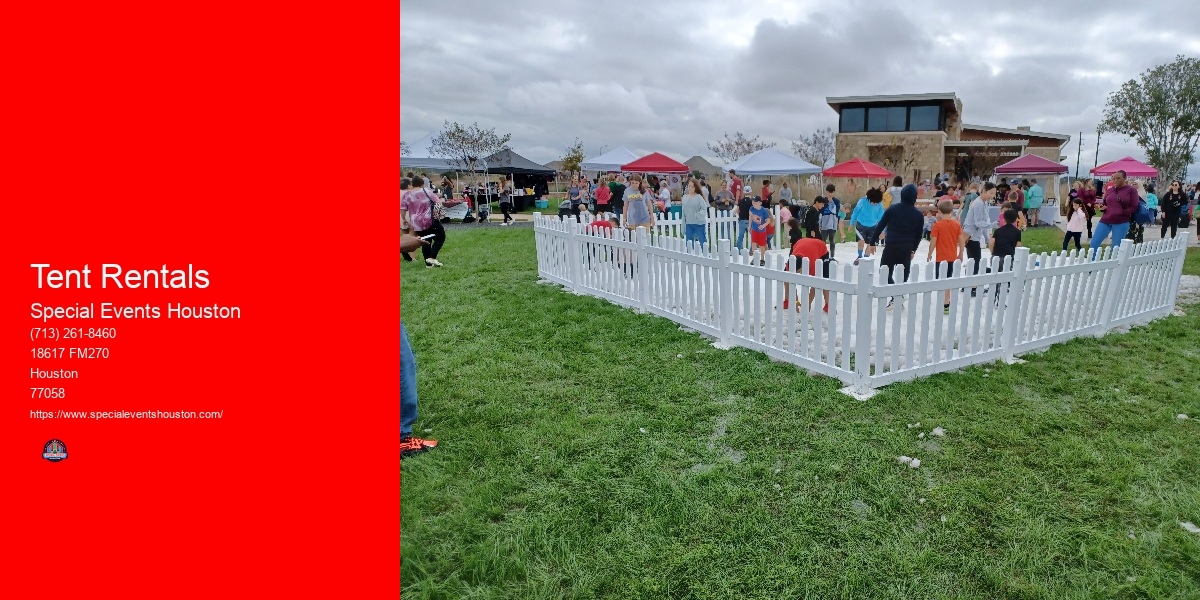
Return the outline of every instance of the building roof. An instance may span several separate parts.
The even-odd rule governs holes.
[[[1009,146],[1024,147],[1028,145],[1029,141],[1025,140],[947,140],[942,144],[946,147],[1002,147]]]
[[[949,107],[955,107],[959,100],[953,92],[949,93],[937,93],[915,94],[860,96],[826,97],[827,104],[836,111],[840,112],[842,104],[864,104],[910,102],[928,102],[939,101]]]
[[[977,125],[963,124],[962,130],[972,130],[1013,135],[1037,137],[1059,140],[1064,144],[1070,140],[1072,136],[1066,135],[1031,131],[1027,129],[1013,129],[993,127]]]

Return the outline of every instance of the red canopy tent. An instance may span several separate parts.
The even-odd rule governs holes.
[[[691,169],[685,165],[666,156],[660,153],[655,152],[627,164],[621,166],[621,171],[627,172],[644,173],[690,173]]]
[[[1069,167],[1033,154],[1026,154],[997,167],[994,172],[998,174],[1059,174],[1069,172]]]
[[[1158,173],[1157,169],[1128,156],[1123,158],[1101,165],[1091,170],[1091,173],[1098,176],[1112,176],[1116,171],[1123,170],[1129,177],[1148,178],[1157,177]]]
[[[836,165],[823,171],[822,175],[826,177],[861,178],[880,178],[891,177],[893,174],[885,168],[865,160],[859,158],[855,158]]]

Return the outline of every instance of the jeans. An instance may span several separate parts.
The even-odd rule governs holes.
[[[1176,237],[1180,219],[1182,215],[1178,212],[1165,212],[1163,215],[1160,237],[1162,238],[1166,238],[1168,229],[1171,231],[1171,238]]]
[[[1081,249],[1081,240],[1082,232],[1067,232],[1064,238],[1063,243],[1062,250],[1066,251],[1068,248],[1068,243],[1073,239],[1075,244],[1076,249]]]
[[[702,246],[706,244],[706,225],[702,224],[686,224],[684,228],[685,230],[685,239],[688,243],[688,247],[691,248],[691,242],[697,242]]]
[[[416,421],[418,413],[418,405],[416,371],[416,362],[402,320],[401,323],[401,367],[400,378],[401,388],[400,392],[401,410],[401,437],[409,437],[412,432],[412,425]]]
[[[743,248],[743,244],[749,227],[749,220],[739,220],[738,223],[737,240],[735,245],[739,250]]]
[[[968,260],[974,260],[973,271],[973,275],[978,275],[981,267],[982,254],[981,251],[981,242],[973,239],[966,242],[966,255]]]
[[[446,240],[446,234],[443,226],[440,221],[434,220],[431,227],[426,230],[416,232],[417,237],[422,237],[431,234],[435,236],[431,241],[431,245],[422,245],[421,250],[424,258],[436,260],[439,252]]]
[[[888,269],[888,284],[894,284],[894,275],[895,267],[903,267],[903,281],[908,282],[912,256],[912,249],[906,244],[893,244],[888,246],[883,250],[880,262],[880,267]]]
[[[1131,223],[1111,224],[1105,223],[1101,221],[1095,228],[1095,234],[1092,238],[1090,244],[1092,261],[1096,258],[1100,245],[1111,233],[1112,237],[1112,245],[1114,248],[1119,247],[1127,234]]]
[[[832,229],[821,229],[822,239],[829,247],[829,252],[831,257],[835,256],[835,249],[836,245],[835,238],[836,230]]]

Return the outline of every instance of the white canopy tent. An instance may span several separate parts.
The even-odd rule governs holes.
[[[748,176],[797,175],[816,174],[822,172],[822,168],[773,148],[767,148],[736,160],[722,167],[723,171],[727,173],[731,170],[736,170],[739,175]]]
[[[633,162],[640,157],[625,147],[621,146],[609,151],[597,157],[585,159],[581,164],[580,168],[585,171],[620,171],[622,166]]]

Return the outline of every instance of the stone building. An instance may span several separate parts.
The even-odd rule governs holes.
[[[836,142],[836,162],[841,162],[855,158],[869,160],[903,176],[906,181],[932,180],[937,173],[949,172],[953,178],[967,180],[977,175],[986,179],[995,167],[1024,154],[1034,154],[1056,162],[1066,160],[1060,149],[1070,141],[1071,136],[1031,131],[1029,127],[1005,128],[964,124],[962,120],[962,103],[953,92],[903,95],[828,97],[826,102],[840,115]]]

